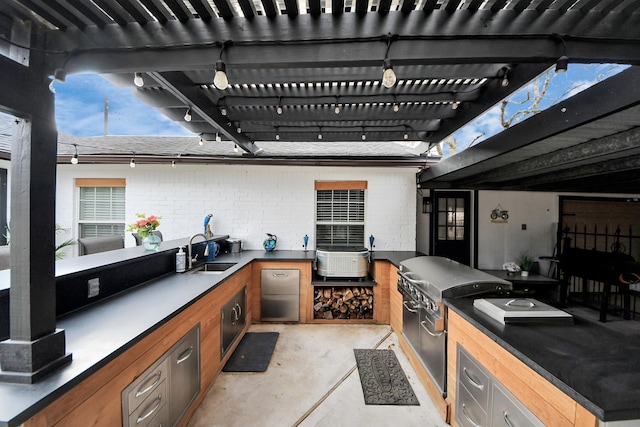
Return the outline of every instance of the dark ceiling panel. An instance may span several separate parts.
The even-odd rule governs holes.
[[[264,10],[266,16],[270,18],[276,17],[279,14],[278,11],[277,5],[275,0],[261,0]]]
[[[221,17],[225,19],[229,19],[233,18],[235,14],[231,2],[227,0],[214,0],[214,4],[215,4]],[[248,17],[245,13],[248,18],[253,16],[252,13],[255,14],[255,9],[248,8],[248,12],[250,13]],[[244,13],[244,9],[243,5],[246,6],[246,2],[240,2],[241,9],[242,9]]]
[[[285,0],[286,14],[290,17],[295,17],[299,15],[299,11],[298,4],[296,0]]]
[[[153,17],[140,5],[138,1],[124,0],[117,0],[118,2],[127,12],[137,22],[141,25],[144,25],[148,22],[153,20]]]
[[[189,0],[191,4],[200,18],[204,20],[209,20],[217,16],[214,11],[206,0]],[[220,9],[220,5],[216,4],[216,8]]]
[[[132,19],[131,15],[119,4],[114,1],[116,0],[94,0],[95,3],[101,8],[116,22],[120,25],[125,25],[129,23]]]
[[[164,23],[172,19],[172,15],[166,8],[163,3],[160,2],[160,0],[139,0],[155,18],[159,23]]]
[[[101,28],[108,24],[108,23],[112,22],[112,19],[99,9],[95,7],[92,3],[88,3],[82,0],[67,0],[70,5],[71,5],[84,15],[96,25]]]
[[[183,22],[189,20],[192,16],[191,12],[188,9],[184,3],[184,0],[163,0],[164,2],[169,8],[178,20]]]

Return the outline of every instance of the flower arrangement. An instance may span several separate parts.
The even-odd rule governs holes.
[[[147,217],[145,213],[136,213],[136,217],[139,218],[135,223],[129,224],[128,223],[127,230],[128,231],[136,232],[140,237],[144,238],[149,236],[153,230],[156,230],[160,224],[159,219],[163,218],[160,216],[151,215]]]

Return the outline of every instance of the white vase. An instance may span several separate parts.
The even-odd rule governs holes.
[[[529,275],[529,271],[521,271],[521,276],[524,277],[528,277]]]

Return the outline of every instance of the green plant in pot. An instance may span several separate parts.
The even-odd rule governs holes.
[[[535,262],[534,258],[526,254],[524,254],[519,257],[518,264],[519,264],[522,271],[521,270],[521,275],[526,277],[533,268]]]

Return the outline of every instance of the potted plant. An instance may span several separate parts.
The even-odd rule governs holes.
[[[533,267],[535,262],[534,258],[526,254],[522,254],[518,261],[518,262],[522,271],[521,270],[521,275],[525,277],[526,277],[530,274],[529,273]]]

